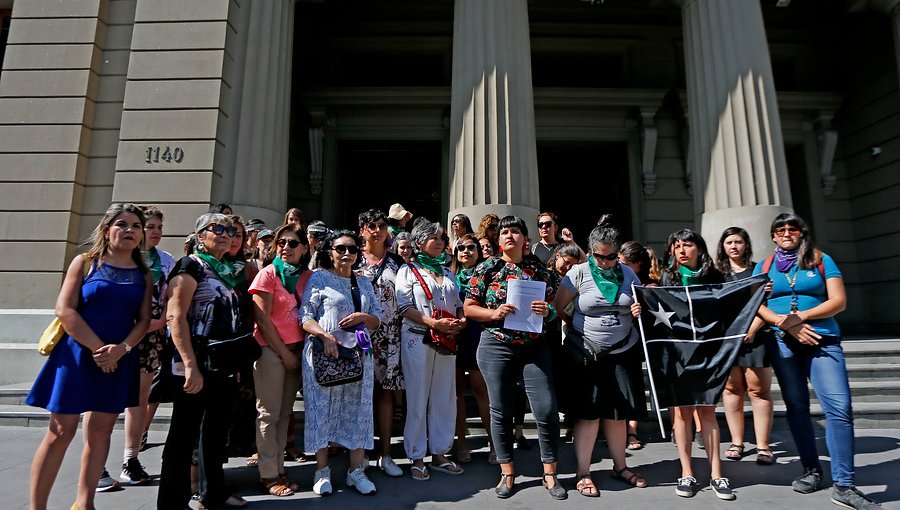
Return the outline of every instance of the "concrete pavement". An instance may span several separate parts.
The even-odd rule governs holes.
[[[473,463],[465,465],[466,473],[457,477],[434,472],[427,483],[410,480],[407,461],[398,460],[405,473],[403,478],[391,479],[373,467],[368,473],[378,488],[378,495],[364,498],[346,487],[343,479],[346,463],[343,457],[333,457],[332,470],[336,493],[326,499],[312,494],[310,490],[314,463],[288,463],[288,473],[304,487],[299,494],[282,499],[260,494],[256,469],[244,467],[244,459],[232,459],[226,472],[229,481],[236,483],[240,494],[250,501],[252,510],[279,510],[299,508],[389,510],[458,509],[462,510],[523,509],[669,508],[673,510],[706,508],[819,510],[838,507],[830,503],[830,489],[810,495],[794,494],[789,483],[801,470],[788,431],[774,431],[771,438],[779,461],[774,467],[755,465],[752,446],[748,447],[749,456],[739,462],[723,461],[725,475],[731,478],[738,499],[733,502],[719,501],[708,487],[708,465],[703,451],[694,447],[695,469],[703,489],[691,500],[674,495],[674,484],[679,472],[676,451],[669,441],[652,442],[642,450],[629,453],[629,464],[645,476],[651,486],[644,489],[633,488],[611,478],[611,463],[604,443],[597,443],[593,468],[594,479],[601,492],[601,498],[585,498],[574,490],[574,453],[570,444],[562,444],[560,450],[560,470],[562,483],[569,491],[569,499],[561,502],[551,500],[540,484],[540,467],[536,441],[530,451],[517,451],[517,491],[510,500],[498,500],[491,489],[498,481],[499,468],[486,464],[486,447],[475,453]],[[900,510],[900,430],[894,429],[857,430],[856,450],[857,485],[888,509]],[[0,426],[0,510],[25,509],[28,503],[28,480],[31,460],[45,429]],[[49,500],[51,509],[69,509],[74,498],[82,443],[80,434],[73,442]],[[97,509],[155,509],[157,487],[150,484],[97,495]],[[150,442],[156,445],[140,455],[150,474],[159,473],[160,459],[165,432],[151,431]],[[113,476],[118,475],[124,432],[115,430],[108,467]],[[395,443],[396,456],[402,458],[402,445]],[[471,446],[484,446],[484,440],[475,438]],[[820,452],[826,452],[823,436],[820,440]],[[823,457],[826,473],[828,469],[827,457]]]

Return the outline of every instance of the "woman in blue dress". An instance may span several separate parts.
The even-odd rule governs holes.
[[[92,510],[95,490],[108,454],[111,433],[118,416],[124,409],[138,404],[139,386],[138,353],[131,351],[143,337],[149,325],[152,281],[142,257],[144,216],[136,205],[115,203],[111,206],[89,239],[90,248],[86,254],[75,257],[66,272],[55,310],[66,332],[50,355],[38,376],[25,403],[43,408],[51,412],[48,431],[37,450],[32,466],[30,492],[32,510],[46,510],[50,492],[68,447],[76,432],[80,415],[84,413],[84,444],[76,501],[72,509]]]

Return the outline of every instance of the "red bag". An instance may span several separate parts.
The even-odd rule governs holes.
[[[430,328],[423,338],[423,344],[427,345],[440,354],[445,355],[457,355],[457,344],[458,336],[454,334],[439,331]],[[427,299],[432,302],[433,296],[422,276],[418,270],[413,264],[409,264],[409,268],[413,273],[422,287]],[[442,308],[433,309],[432,318],[437,319],[449,318],[456,319],[456,315]]]

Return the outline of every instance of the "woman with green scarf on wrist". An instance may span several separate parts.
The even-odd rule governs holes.
[[[714,406],[680,406],[669,410],[674,420],[674,429],[673,434],[679,454],[681,473],[675,491],[677,495],[684,497],[692,497],[697,488],[698,484],[691,467],[691,456],[692,440],[691,424],[695,415],[699,419],[698,434],[702,439],[711,468],[710,483],[719,499],[734,499],[728,478],[723,477],[721,470],[720,446],[720,433]],[[684,286],[723,283],[725,278],[715,267],[714,261],[709,254],[705,240],[697,233],[689,229],[684,229],[670,235],[667,241],[663,262],[664,268],[660,286]]]
[[[618,261],[618,247],[621,243],[619,231],[612,225],[611,215],[604,215],[590,234],[588,240],[588,261],[572,267],[561,283],[554,305],[567,325],[566,335],[591,344],[597,352],[606,353],[588,364],[563,357],[561,367],[553,367],[572,374],[568,412],[575,421],[574,440],[577,463],[576,489],[582,496],[595,497],[600,496],[590,474],[591,459],[599,428],[602,424],[613,462],[613,477],[635,487],[647,487],[646,479],[626,465],[627,421],[645,418],[647,411],[642,369],[640,339],[633,319],[640,311],[632,292],[632,285],[640,285],[640,280],[632,269]],[[575,302],[571,317],[566,311],[569,304]]]
[[[259,272],[249,288],[253,300],[256,325],[255,336],[262,349],[261,357],[255,362],[253,374],[257,399],[256,445],[258,452],[258,466],[261,483],[272,496],[290,496],[298,486],[287,477],[284,466],[284,452],[287,441],[287,430],[301,376],[299,356],[304,335],[300,326],[298,313],[301,296],[312,271],[307,269],[310,256],[306,234],[295,224],[286,224],[277,229],[274,236],[272,263]]]

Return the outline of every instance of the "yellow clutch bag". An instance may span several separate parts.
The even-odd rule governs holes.
[[[40,338],[38,345],[38,350],[41,355],[48,356],[59,342],[65,332],[63,325],[58,317],[55,317],[44,331]],[[83,277],[86,276],[90,267],[90,261],[85,260],[83,271]]]
[[[62,337],[65,331],[61,322],[58,317],[55,317],[44,331],[38,343],[38,350],[41,355],[48,356],[52,351]]]

